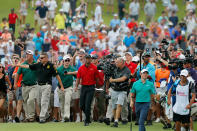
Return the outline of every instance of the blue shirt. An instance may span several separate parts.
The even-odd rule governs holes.
[[[113,28],[117,26],[115,25],[120,25],[120,20],[118,19],[112,19],[110,23],[110,26]]]
[[[155,69],[154,65],[153,65],[149,63],[145,66],[142,64],[141,66],[141,70],[146,69],[147,69],[150,76],[151,76],[152,80],[149,80],[154,83],[155,81]],[[137,73],[137,77],[140,78],[140,65],[136,68],[138,69]]]
[[[155,90],[154,85],[153,83],[147,80],[146,79],[145,83],[142,83],[141,79],[139,80],[134,83],[130,92],[136,94],[136,102],[150,102],[151,100],[151,95],[154,94],[155,94]]]
[[[35,44],[35,49],[39,51],[39,53],[42,49],[42,46],[44,41],[43,38],[39,37],[35,37],[34,36],[33,41]]]
[[[74,37],[73,35],[69,37],[69,40],[77,40],[77,36],[75,35]],[[71,42],[69,43],[73,46],[76,46],[76,42]]]
[[[126,19],[128,18],[123,18],[123,19],[125,22],[127,26],[128,24],[131,20],[130,18]]]
[[[173,39],[176,39],[179,35],[180,34],[176,29],[172,27],[173,28],[169,28],[170,37]],[[174,35],[173,33],[174,30]]]
[[[37,61],[40,56],[39,53],[36,57],[36,55],[33,55],[34,60]]]
[[[128,47],[132,44],[136,42],[135,38],[133,36],[127,37],[129,36],[126,36],[123,41],[126,47]]]
[[[88,53],[89,54],[91,54],[94,50],[94,48],[93,48],[89,50]]]

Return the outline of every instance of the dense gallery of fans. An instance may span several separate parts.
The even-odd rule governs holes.
[[[194,131],[193,121],[197,120],[197,98],[196,94],[197,90],[197,30],[196,5],[193,0],[183,0],[184,9],[181,8],[176,4],[177,0],[161,0],[164,8],[157,19],[158,8],[156,4],[159,0],[72,0],[64,0],[60,1],[52,0],[21,0],[18,9],[14,8],[10,9],[10,13],[4,15],[0,24],[0,121],[14,123],[27,122],[37,122],[41,123],[52,122],[84,122],[84,126],[89,126],[93,122],[104,123],[113,127],[118,127],[129,122],[134,121],[135,125],[139,125],[139,131],[145,131],[145,125],[150,126],[160,122],[163,124],[163,129],[172,129],[178,131]],[[33,12],[31,24],[26,22],[26,17],[29,17],[30,11]],[[177,15],[180,10],[187,12],[181,18]],[[104,15],[112,18],[108,24],[104,18]],[[143,15],[145,21],[139,21],[140,15]],[[114,11],[118,8],[117,12]]]

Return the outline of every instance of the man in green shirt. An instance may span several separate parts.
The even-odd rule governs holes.
[[[38,92],[36,84],[36,72],[32,70],[23,68],[19,68],[15,77],[15,84],[18,80],[20,75],[22,74],[22,95],[24,103],[23,104],[25,112],[26,118],[27,121],[32,122],[34,121],[35,115],[35,101],[37,97]],[[33,51],[29,50],[26,53],[26,57],[27,59],[23,64],[29,65],[35,63],[35,61],[33,59]],[[13,85],[16,86],[16,84]]]
[[[70,107],[71,99],[73,92],[73,87],[72,89],[73,83],[73,75],[76,75],[77,73],[76,69],[72,66],[70,65],[71,61],[71,59],[69,55],[65,55],[63,58],[63,65],[58,68],[57,67],[57,71],[61,79],[64,89],[64,91],[59,88],[58,91],[59,98],[60,102],[60,106],[62,121],[67,122],[69,121],[70,115]],[[58,86],[60,87],[59,84]]]
[[[151,82],[147,80],[148,76],[148,70],[144,69],[141,72],[141,79],[137,81],[133,84],[133,86],[131,90],[131,99],[130,103],[131,109],[134,105],[134,98],[136,98],[135,101],[135,106],[136,114],[139,119],[139,131],[144,131],[146,130],[144,124],[145,121],[147,117],[147,113],[148,113],[150,107],[151,97],[153,98],[155,93],[154,84]]]

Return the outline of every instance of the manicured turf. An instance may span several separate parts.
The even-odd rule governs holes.
[[[126,125],[119,124],[119,126],[118,128],[114,128],[109,126],[107,126],[104,124],[97,123],[95,122],[91,124],[89,125],[91,126],[85,127],[84,128],[83,123],[52,123],[52,122],[50,123],[43,124],[33,123],[29,124],[25,123],[20,123],[18,124],[14,123],[0,124],[0,131],[130,131],[130,123]],[[146,127],[147,131],[160,131],[164,130],[161,128],[164,127],[160,124],[157,124],[155,122],[153,126],[148,126]],[[134,125],[133,126],[132,131],[138,131],[138,127]],[[194,130],[197,129],[197,124],[195,121],[194,126],[195,126]]]

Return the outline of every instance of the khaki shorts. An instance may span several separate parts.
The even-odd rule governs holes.
[[[114,0],[106,0],[107,5],[113,5],[114,4]]]
[[[54,19],[55,17],[55,11],[49,11],[48,18],[50,19]]]
[[[38,20],[39,18],[40,17],[36,14],[34,14],[34,20]]]
[[[94,3],[96,1],[94,0],[87,0],[88,3]]]
[[[39,18],[38,21],[39,26],[40,25],[44,25],[46,22],[46,18]]]
[[[102,4],[104,4],[104,0],[97,0]]]

